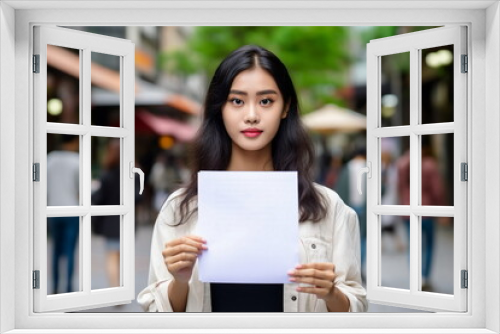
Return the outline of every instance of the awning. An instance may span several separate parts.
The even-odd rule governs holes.
[[[139,110],[136,112],[135,123],[135,130],[136,134],[152,131],[158,135],[163,136],[168,135],[174,137],[179,141],[188,142],[193,140],[198,128],[193,125],[181,122],[162,116],[156,115],[144,110]]]
[[[135,90],[135,104],[139,106],[142,105],[167,105],[185,113],[196,115],[201,114],[201,105],[197,102],[182,95],[171,92],[164,88],[157,85],[136,79]],[[91,82],[94,86],[91,93],[92,103],[95,106],[119,105],[120,77],[119,73],[93,62],[91,65]],[[80,63],[78,55],[60,47],[49,45],[47,49],[47,62],[50,66],[66,73],[79,79]]]
[[[179,111],[194,115],[197,115],[201,113],[201,105],[194,101],[182,95],[172,93],[161,87],[141,80],[136,80],[135,106],[162,106],[166,105]],[[95,86],[92,89],[92,106],[115,106],[119,105],[119,93]]]

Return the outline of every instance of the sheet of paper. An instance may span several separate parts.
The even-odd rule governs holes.
[[[299,262],[298,245],[299,241],[298,230],[298,191],[297,172],[238,172],[216,171],[200,171],[198,175],[198,221],[196,234],[207,240],[208,249],[199,258],[199,276],[201,281],[225,283],[289,283],[287,272],[295,267]]]

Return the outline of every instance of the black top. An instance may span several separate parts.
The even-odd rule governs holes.
[[[120,182],[120,164],[112,169],[104,171],[104,172],[101,178],[101,187],[93,194],[91,199],[92,205],[120,205],[120,193],[121,189]],[[120,215],[111,215],[109,216],[93,216],[91,220],[92,222],[92,230],[95,234],[102,235],[106,238],[118,240],[120,239]]]
[[[216,283],[210,283],[212,312],[283,312],[283,284],[238,284]]]

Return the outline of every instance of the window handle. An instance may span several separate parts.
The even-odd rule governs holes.
[[[362,168],[358,170],[357,185],[357,187],[359,194],[362,194],[361,183],[362,185],[362,177],[364,173],[367,173],[367,177],[370,178],[371,178],[371,163],[372,162],[368,161],[366,162],[367,166]]]
[[[144,187],[144,172],[139,168],[134,167],[134,162],[131,161],[129,164],[130,178],[133,179],[134,179],[134,173],[135,173],[139,174],[140,178],[140,189],[139,194],[143,195],[142,194]]]

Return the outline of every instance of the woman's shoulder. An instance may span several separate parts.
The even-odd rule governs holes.
[[[329,205],[335,205],[340,202],[344,203],[340,197],[336,191],[326,186],[313,182],[316,191],[327,201]]]
[[[349,215],[355,212],[354,210],[346,204],[336,191],[330,188],[320,184],[314,182],[313,184],[316,190],[322,197],[325,202],[328,212],[334,216],[345,215]]]
[[[184,196],[184,194],[186,189],[187,188],[183,187],[174,191],[168,196],[166,200],[163,204],[160,210],[160,212],[161,212],[168,209],[169,208],[175,208],[179,206]]]
[[[181,217],[181,209],[184,213],[184,209],[186,209],[187,218],[186,223],[196,221],[197,217],[196,213],[197,209],[197,196],[195,196],[189,200],[186,208],[182,208],[181,208],[181,204],[185,197],[187,188],[183,187],[176,190],[170,194],[161,208],[158,216],[159,220],[170,224],[176,225],[179,221]]]

